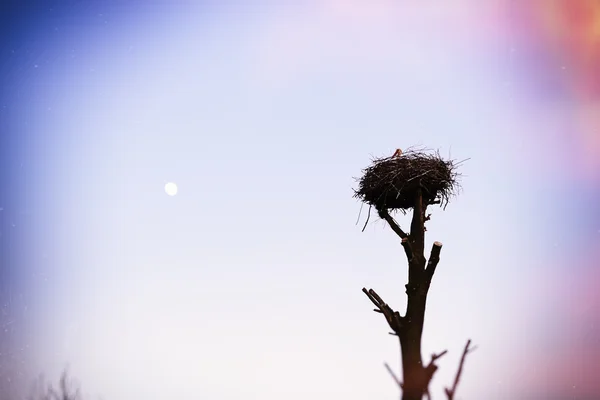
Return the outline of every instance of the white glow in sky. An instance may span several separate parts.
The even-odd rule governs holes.
[[[175,196],[177,194],[178,190],[178,189],[177,185],[173,182],[169,182],[165,185],[164,189],[167,195],[171,196]]]

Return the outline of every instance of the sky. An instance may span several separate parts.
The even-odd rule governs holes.
[[[66,367],[88,399],[261,399],[398,398],[398,391],[382,364],[387,361],[399,374],[399,346],[360,289],[372,288],[401,313],[405,307],[406,262],[397,236],[373,217],[363,233],[366,210],[352,197],[355,181],[374,156],[391,155],[397,147],[424,146],[462,163],[461,191],[444,210],[434,207],[427,228],[428,248],[436,240],[445,244],[429,295],[423,342],[423,357],[448,349],[430,386],[433,398],[443,398],[443,388],[451,385],[464,344],[469,337],[478,348],[468,356],[457,396],[463,399],[591,399],[600,394],[598,264],[600,232],[600,81],[595,73],[600,67],[600,8],[594,0],[561,1],[458,0],[451,2],[324,0],[289,2],[143,1],[4,1],[0,5],[0,296],[2,305],[0,351],[3,392],[41,373],[54,382]],[[175,197],[164,193],[167,181],[178,185]]]

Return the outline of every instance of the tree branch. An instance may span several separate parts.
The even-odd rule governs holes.
[[[433,364],[436,360],[440,358],[446,354],[447,354],[447,350],[444,350],[444,351],[438,354],[432,354],[430,364],[429,362],[428,366]]]
[[[447,353],[447,350],[445,350],[439,354],[435,354],[435,353],[431,355],[431,359],[429,363],[425,368],[426,382],[426,388],[428,388],[429,383],[438,367],[434,362],[443,356]]]
[[[378,211],[380,218],[386,220],[392,229],[401,239],[401,243],[404,249],[406,255],[409,262],[412,260],[413,254],[411,245],[408,236],[400,227],[395,220],[394,220],[386,209],[380,209]]]
[[[388,371],[395,382],[400,389],[401,391],[403,387],[403,386],[402,382],[399,379],[395,374],[391,368],[387,363],[384,363],[384,365],[387,370]]]
[[[395,233],[401,238],[408,238],[408,236],[399,226],[386,209],[378,209],[378,213],[380,217],[381,218],[387,221],[390,226]]]
[[[403,322],[404,318],[400,316],[399,312],[395,311],[385,303],[377,293],[372,289],[366,290],[368,289],[364,288],[362,290],[377,308],[375,311],[384,315],[390,327],[394,332],[395,334],[399,335],[401,330],[403,329],[404,324]]]
[[[466,344],[461,358],[459,366],[452,388],[445,388],[445,392],[448,400],[453,400],[455,395],[456,391],[462,372],[462,371],[467,354],[475,350],[477,347],[470,348],[471,340],[469,339]]]
[[[428,283],[430,283],[440,259],[439,257],[442,247],[442,243],[438,241],[434,242],[426,269],[426,274]]]

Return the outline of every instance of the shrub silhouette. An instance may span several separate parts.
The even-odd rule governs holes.
[[[27,400],[82,400],[79,387],[75,385],[69,380],[67,371],[65,370],[62,374],[57,388],[53,388],[52,384],[46,384],[44,377],[41,376],[34,382]]]

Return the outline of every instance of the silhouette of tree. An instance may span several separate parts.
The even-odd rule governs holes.
[[[54,388],[51,384],[46,384],[43,376],[41,376],[35,381],[27,400],[82,400],[79,387],[70,382],[67,371],[64,371],[59,381],[58,388]]]
[[[426,224],[432,214],[425,214],[429,205],[438,204],[445,207],[449,199],[459,189],[456,168],[460,163],[443,160],[438,153],[428,154],[416,148],[403,152],[397,150],[392,157],[374,159],[372,165],[363,170],[363,176],[359,180],[359,187],[355,192],[355,197],[377,210],[379,217],[387,222],[391,229],[398,235],[408,262],[408,282],[405,286],[408,299],[404,316],[390,307],[373,289],[361,289],[376,307],[374,311],[383,314],[393,334],[399,338],[403,373],[403,380],[398,379],[389,366],[385,365],[402,392],[402,400],[422,400],[425,395],[429,398],[429,385],[437,368],[436,361],[448,352],[446,350],[432,355],[428,364],[424,365],[422,357],[421,344],[427,297],[431,282],[440,259],[442,243],[434,241],[428,261],[424,256]],[[398,211],[405,213],[412,208],[412,216],[410,229],[407,234],[392,217],[390,211]],[[453,400],[463,367],[466,354],[472,350],[469,339],[466,346],[452,387],[445,390],[448,400]]]

